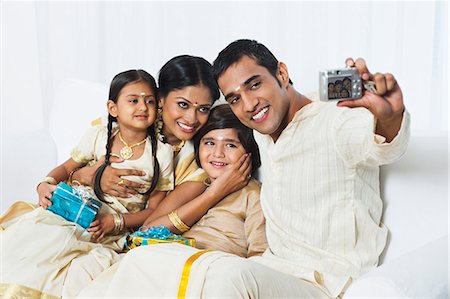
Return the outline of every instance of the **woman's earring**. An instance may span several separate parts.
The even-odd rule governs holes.
[[[163,109],[161,103],[161,101],[158,106],[158,108],[156,120],[156,131],[158,139],[162,142],[165,142],[165,137],[162,131],[163,125],[163,121],[162,117]]]

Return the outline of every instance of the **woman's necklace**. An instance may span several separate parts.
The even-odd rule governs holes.
[[[120,151],[120,155],[123,159],[127,160],[131,158],[133,155],[133,147],[139,146],[140,145],[146,142],[147,138],[147,137],[143,140],[134,144],[130,145],[127,144],[123,139],[121,135],[120,130],[118,134],[118,135],[121,142],[125,145]]]
[[[159,140],[164,143],[168,143],[167,139],[162,130],[163,126],[162,120],[157,122],[156,132]],[[170,145],[172,146],[172,151],[176,154],[182,149],[185,144],[185,140],[183,140],[178,144],[174,145]]]
[[[179,144],[176,145],[172,145],[172,151],[175,152],[179,152],[182,148],[184,146],[185,142],[183,139]]]

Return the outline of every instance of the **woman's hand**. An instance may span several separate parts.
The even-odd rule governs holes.
[[[97,241],[99,242],[103,240],[106,234],[111,233],[114,229],[114,216],[111,214],[98,214],[96,218],[90,225],[90,226],[87,231],[93,233],[92,238],[92,239]]]
[[[126,198],[138,193],[133,188],[144,188],[142,184],[124,179],[122,179],[122,176],[144,176],[146,172],[134,169],[119,169],[107,166],[104,171],[101,179],[100,186],[104,193],[119,197]],[[87,166],[73,173],[72,178],[73,178],[72,183],[75,179],[83,185],[93,186],[94,175],[97,170],[104,162],[104,155],[97,163],[91,166]],[[111,156],[110,161],[112,163],[120,163],[124,161],[124,159],[115,156]]]
[[[241,189],[247,185],[251,177],[251,164],[252,158],[250,153],[246,153],[233,165],[223,174],[219,177],[214,180],[211,185],[206,191],[213,192],[216,194],[220,194],[222,199],[223,198],[232,193]]]
[[[53,204],[50,200],[52,196],[53,192],[56,188],[56,185],[53,185],[46,182],[42,182],[38,185],[37,190],[39,198],[39,203],[38,201],[39,206],[41,206],[46,209]]]

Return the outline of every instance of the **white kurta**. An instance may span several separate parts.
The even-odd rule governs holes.
[[[261,204],[266,220],[266,229],[269,248],[262,257],[258,257],[253,260],[275,269],[315,283],[332,296],[338,296],[349,282],[377,265],[379,257],[386,243],[387,229],[380,222],[382,211],[382,204],[379,187],[379,166],[397,160],[405,152],[409,135],[409,114],[405,111],[400,131],[392,142],[383,144],[384,138],[374,134],[375,121],[372,114],[364,108],[339,108],[333,103],[313,102],[300,109],[275,143],[270,136],[254,133],[260,149],[262,164],[262,177]]]

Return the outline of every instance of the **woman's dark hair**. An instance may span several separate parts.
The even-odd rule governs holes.
[[[252,163],[252,174],[253,176],[261,164],[259,149],[257,144],[254,138],[252,129],[249,128],[242,124],[232,111],[228,104],[223,104],[215,107],[211,110],[208,121],[198,132],[194,137],[193,142],[194,140],[195,157],[197,165],[201,168],[199,150],[201,139],[209,132],[213,130],[230,128],[236,130],[239,140],[247,153],[251,153]]]
[[[220,94],[217,83],[213,76],[212,65],[203,58],[189,55],[182,55],[173,58],[163,65],[159,72],[158,82],[160,98],[164,98],[172,91],[181,89],[190,86],[203,85],[209,89],[213,102],[219,98]]]
[[[267,69],[272,76],[276,79],[281,87],[281,83],[276,76],[276,74],[278,67],[278,61],[272,52],[265,46],[255,40],[244,39],[240,39],[231,43],[219,53],[217,58],[214,60],[213,67],[214,77],[216,80],[233,64],[239,61],[243,56],[247,56],[255,60],[257,64]],[[292,85],[293,83],[290,78],[288,82]]]
[[[121,90],[128,84],[133,83],[143,82],[148,84],[150,88],[154,91],[156,99],[155,98],[156,111],[158,107],[158,101],[157,88],[155,80],[150,74],[143,70],[129,70],[117,74],[113,79],[111,83],[108,98],[115,103],[117,103]],[[94,193],[100,200],[105,202],[104,195],[100,185],[101,178],[106,167],[110,164],[111,150],[113,137],[112,134],[112,124],[118,120],[109,113],[107,127],[108,131],[105,161],[97,170],[94,177]],[[160,167],[156,156],[157,150],[157,141],[155,129],[155,125],[153,124],[147,128],[147,136],[150,136],[152,149],[153,165],[153,178],[149,189],[142,195],[149,195],[155,188],[160,176]]]

